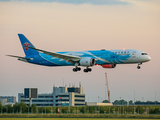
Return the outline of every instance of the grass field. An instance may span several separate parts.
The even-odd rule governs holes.
[[[112,118],[114,119],[108,118],[0,118],[0,120],[107,120],[105,119],[110,120],[143,120],[141,119],[116,119]],[[147,119],[142,119],[145,120],[149,120]],[[153,119],[148,119],[151,120],[155,120]]]

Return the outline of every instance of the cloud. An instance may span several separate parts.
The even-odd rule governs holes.
[[[119,0],[122,2],[127,2],[135,5],[145,9],[148,10],[156,12],[160,12],[160,1],[158,0]]]
[[[34,2],[55,2],[60,3],[75,4],[86,4],[101,5],[122,5],[123,4],[124,5],[128,3],[126,2],[122,2],[118,0],[0,0],[1,1],[6,1],[4,2],[9,1],[19,1]]]

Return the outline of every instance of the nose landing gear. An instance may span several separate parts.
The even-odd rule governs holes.
[[[138,63],[137,69],[138,69],[142,68],[139,66],[143,63]]]
[[[137,69],[140,69],[142,67],[138,66],[137,65]]]

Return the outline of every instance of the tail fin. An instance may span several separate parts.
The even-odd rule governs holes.
[[[30,47],[34,47],[30,41],[22,34],[18,34],[20,40],[25,54],[27,56],[33,55],[37,55],[40,53],[36,50],[28,48],[30,46]],[[28,47],[26,47],[27,45]]]

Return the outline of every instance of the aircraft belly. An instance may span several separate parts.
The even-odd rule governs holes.
[[[60,66],[65,66],[74,65],[70,63],[65,61],[65,60],[57,58],[53,59],[53,58],[49,59],[46,59],[52,63],[56,64]]]

